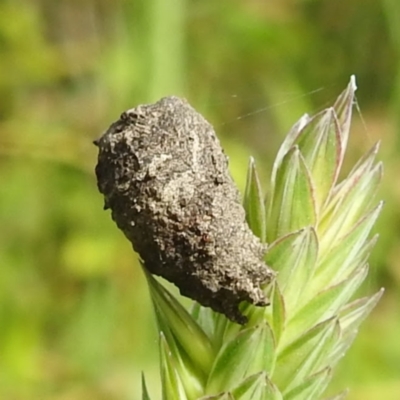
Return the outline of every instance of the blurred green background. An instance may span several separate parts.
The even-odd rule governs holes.
[[[378,140],[383,140],[380,155],[386,166],[381,195],[387,203],[376,230],[382,235],[371,259],[371,273],[364,291],[370,293],[385,285],[386,294],[367,322],[363,324],[358,340],[338,368],[331,388],[351,387],[350,400],[400,399],[400,78],[400,2],[396,0],[48,0],[0,0],[0,399],[51,399],[60,400],[101,399],[139,399],[141,370],[145,370],[152,395],[159,396],[157,342],[155,324],[144,278],[128,242],[112,223],[108,212],[102,211],[103,201],[97,190],[93,171],[97,153],[92,143],[124,109],[171,94],[184,96],[213,123],[231,160],[232,173],[242,188],[249,154],[256,156],[266,187],[273,158],[286,131],[305,112],[315,112],[329,105],[345,87],[351,74],[357,74],[359,114],[355,114],[347,161],[349,165]]]

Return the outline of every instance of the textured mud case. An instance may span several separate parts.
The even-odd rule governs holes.
[[[270,281],[274,274],[262,261],[266,249],[248,227],[238,191],[228,171],[228,162],[211,125],[184,100],[176,97],[166,97],[154,104],[139,106],[123,113],[118,121],[112,124],[102,137],[94,143],[99,147],[98,163],[96,169],[99,190],[105,197],[105,208],[111,208],[113,219],[142,258],[145,268],[152,273],[163,277],[179,287],[181,294],[193,299],[239,323],[245,323],[246,319],[240,312],[238,306],[244,300],[259,306],[268,304],[260,285]]]

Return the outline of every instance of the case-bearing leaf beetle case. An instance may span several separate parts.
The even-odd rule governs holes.
[[[273,278],[273,271],[263,263],[265,247],[251,231],[245,220],[245,213],[240,201],[239,193],[228,171],[228,162],[211,125],[184,100],[176,97],[166,97],[154,104],[139,106],[123,113],[118,121],[112,124],[100,139],[95,142],[99,149],[98,162],[96,169],[99,190],[105,197],[105,208],[111,208],[113,219],[139,254],[146,269],[152,273],[163,277],[177,286],[182,294],[225,315],[235,322],[246,323],[246,318],[239,312],[239,302],[246,301],[262,307],[268,303],[261,286]]]

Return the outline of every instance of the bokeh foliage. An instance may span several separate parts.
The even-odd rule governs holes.
[[[359,104],[362,114],[355,120],[350,147],[352,162],[378,139],[382,139],[381,159],[386,163],[382,194],[387,203],[377,228],[381,236],[373,256],[368,293],[384,285],[388,291],[364,327],[354,347],[341,363],[333,387],[351,386],[349,400],[397,399],[400,391],[400,207],[399,153],[400,149],[400,32],[398,22],[400,7],[398,0],[351,0],[344,2],[324,0],[79,0],[1,0],[0,11],[0,399],[138,399],[140,391],[140,371],[145,369],[150,393],[157,394],[157,353],[155,325],[144,277],[130,246],[102,209],[102,198],[97,192],[93,170],[97,150],[90,144],[123,110],[168,94],[183,95],[213,123],[230,158],[232,172],[242,189],[249,155],[254,154],[264,179],[284,134],[303,112],[320,110],[336,97],[352,73],[357,74]]]

